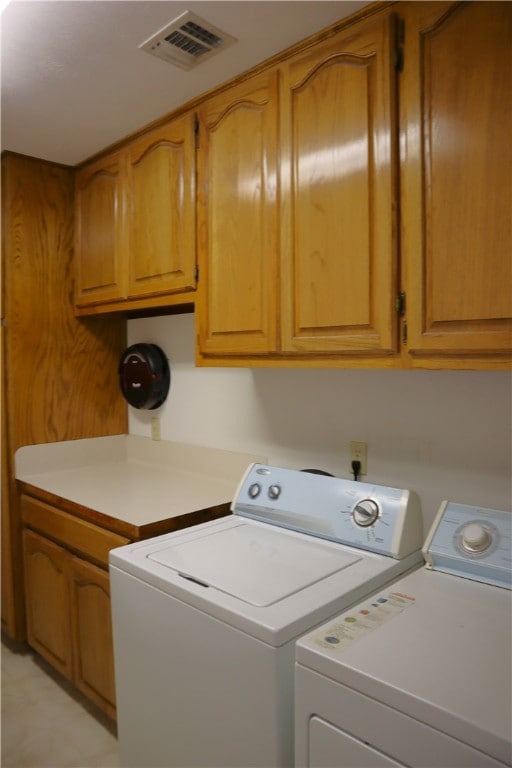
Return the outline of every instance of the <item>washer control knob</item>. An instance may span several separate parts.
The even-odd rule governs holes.
[[[370,499],[365,499],[358,502],[354,508],[352,513],[354,522],[361,527],[367,527],[373,524],[377,520],[379,513],[379,508],[376,502]]]
[[[276,484],[272,484],[269,488],[268,492],[269,498],[274,500],[278,499],[281,493],[281,488],[280,486]]]
[[[465,550],[473,553],[485,551],[488,548],[492,541],[491,535],[485,527],[478,523],[470,523],[462,530],[462,545]]]
[[[255,483],[251,484],[248,490],[249,497],[252,499],[256,498],[259,494],[261,490],[261,487],[259,483]]]

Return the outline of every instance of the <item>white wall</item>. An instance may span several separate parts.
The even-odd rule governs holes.
[[[171,367],[171,388],[165,404],[154,411],[129,410],[129,432],[144,436],[151,436],[151,417],[160,416],[162,439],[265,455],[272,464],[296,468],[319,467],[341,477],[350,477],[348,447],[349,440],[362,440],[368,443],[368,474],[365,481],[416,490],[421,498],[426,528],[430,525],[442,499],[509,510],[511,503],[512,374],[508,372],[337,370],[196,368],[194,364],[194,315],[171,316],[128,321],[128,343],[146,342],[158,344],[168,355]]]

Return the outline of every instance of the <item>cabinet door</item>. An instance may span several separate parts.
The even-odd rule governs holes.
[[[355,25],[284,64],[282,104],[282,224],[283,230],[282,315],[283,351],[322,353],[324,352],[389,353],[397,349],[397,326],[395,301],[398,290],[396,220],[396,75],[394,65],[394,18],[385,16]]]
[[[75,685],[111,717],[115,717],[115,688],[110,599],[109,577],[107,572],[78,558],[71,557],[71,604],[73,643],[75,662]]]
[[[231,88],[201,105],[199,112],[200,124],[198,162],[198,240],[200,301],[198,305],[199,342],[201,354],[257,354],[275,351],[277,315],[276,305],[278,250],[276,199],[277,174],[277,74],[271,71]]]
[[[195,148],[194,115],[190,114],[175,120],[163,127],[153,131],[128,147],[127,218],[129,226],[129,277],[128,296],[133,297],[174,292],[195,288],[196,249],[195,244]]]
[[[124,208],[122,192],[123,184],[123,162],[120,154],[116,153],[84,168],[77,173],[75,185],[75,254],[77,275],[76,300],[77,306],[104,302],[119,299],[125,296],[125,264],[123,254],[124,224]]]
[[[66,678],[71,679],[73,674],[71,633],[70,624],[68,578],[68,555],[64,549],[26,528],[23,532],[23,540],[25,575],[27,634],[29,644]]]
[[[505,355],[512,347],[512,150],[512,4],[496,2],[413,3],[404,8],[405,30],[404,65],[401,99],[401,116],[403,128],[402,217],[402,240],[407,293],[408,349],[417,362],[452,356],[451,367],[457,367],[457,354],[466,359],[466,363],[490,355],[506,364]]]

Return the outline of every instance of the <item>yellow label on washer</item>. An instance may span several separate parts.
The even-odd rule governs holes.
[[[342,650],[381,625],[415,603],[415,598],[400,592],[393,592],[378,596],[371,601],[346,613],[334,624],[323,631],[322,635],[317,636],[314,641],[317,645],[336,651]]]

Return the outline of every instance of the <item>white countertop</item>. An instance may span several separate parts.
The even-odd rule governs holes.
[[[157,441],[133,435],[119,435],[21,447],[15,454],[15,474],[17,479],[43,490],[101,513],[137,526],[141,526],[233,501],[242,474],[252,462],[267,462],[265,457],[165,441]]]

